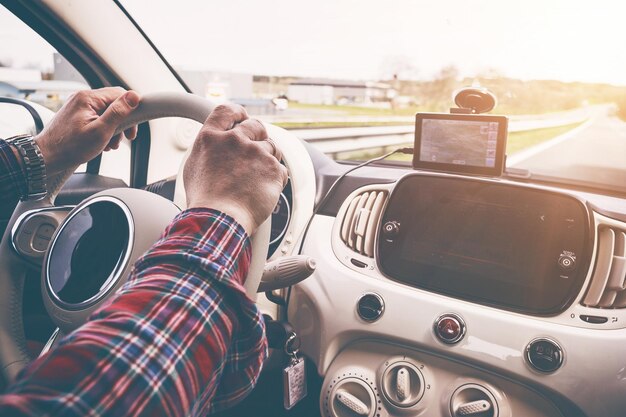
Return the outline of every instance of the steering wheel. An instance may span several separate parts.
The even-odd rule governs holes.
[[[22,302],[24,283],[28,272],[34,267],[42,270],[42,293],[46,307],[52,319],[62,331],[69,332],[78,326],[125,282],[135,260],[153,244],[178,211],[187,207],[182,172],[190,150],[184,155],[177,177],[174,201],[178,207],[162,197],[142,190],[130,189],[116,189],[103,191],[86,199],[73,209],[54,207],[54,201],[59,191],[74,170],[70,170],[49,179],[47,195],[42,200],[20,202],[10,219],[0,245],[0,364],[6,384],[12,382],[20,370],[33,359],[27,351],[23,322]],[[66,308],[50,300],[50,291],[46,289],[46,271],[50,265],[50,254],[57,239],[66,226],[88,207],[94,207],[104,201],[116,204],[126,215],[131,231],[124,261],[113,281],[100,288],[101,293],[96,302],[91,302],[77,312],[76,308]],[[203,123],[214,108],[213,104],[201,97],[186,93],[152,93],[144,96],[136,109],[116,132],[121,132],[131,126],[154,119],[168,117],[181,117]],[[262,276],[269,245],[270,223],[269,217],[251,237],[252,259],[245,285],[246,293],[254,300]],[[42,225],[42,215],[50,223],[58,225],[50,238],[50,245],[44,248],[35,242],[36,228]],[[22,239],[29,242],[26,252],[20,250]]]

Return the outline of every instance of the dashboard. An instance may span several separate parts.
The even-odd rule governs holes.
[[[510,180],[385,167],[365,167],[344,178],[312,218],[314,201],[321,201],[336,179],[347,169],[279,128],[268,126],[269,133],[282,149],[291,177],[272,215],[271,245],[268,260],[295,254],[300,250],[317,261],[313,276],[293,287],[286,315],[301,339],[301,352],[312,362],[321,380],[321,391],[311,390],[309,396],[318,396],[320,413],[326,417],[445,416],[507,417],[511,416],[616,417],[624,415],[626,386],[626,199],[591,192],[538,185]],[[74,204],[84,198],[78,191],[113,188],[120,184],[69,182],[56,204]],[[148,190],[171,199],[175,183],[170,180],[149,185]],[[260,297],[261,309],[276,307]]]
[[[368,166],[337,188],[329,203],[313,219],[303,245],[303,253],[317,259],[315,275],[294,287],[287,316],[302,338],[302,352],[312,360],[323,379],[319,400],[322,416],[399,416],[403,415],[503,417],[508,416],[623,416],[626,370],[623,353],[626,342],[626,203],[620,198],[499,179]],[[325,163],[310,150],[318,171],[327,171]]]

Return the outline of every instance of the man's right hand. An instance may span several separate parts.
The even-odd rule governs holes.
[[[200,207],[216,209],[231,216],[251,235],[271,213],[277,203],[280,194],[288,180],[288,171],[280,162],[281,156],[279,151],[269,142],[266,130],[258,120],[250,119],[242,106],[229,104],[218,106],[208,117],[198,135],[185,165],[183,175],[188,208]]]

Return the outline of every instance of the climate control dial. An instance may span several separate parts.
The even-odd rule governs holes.
[[[424,394],[425,387],[424,378],[422,374],[417,367],[408,362],[403,361],[399,361],[389,365],[382,375],[382,389],[386,399],[394,405],[403,408],[411,407],[418,403]]]
[[[337,382],[331,390],[329,404],[329,411],[332,417],[374,417],[377,410],[376,403],[376,397],[371,387],[364,381],[359,378],[353,377],[348,377]]]

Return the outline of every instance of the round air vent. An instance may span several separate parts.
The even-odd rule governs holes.
[[[377,294],[373,293],[369,293],[362,296],[359,300],[357,304],[357,313],[361,319],[367,322],[372,322],[376,321],[381,317],[384,312],[384,302],[381,296]]]

